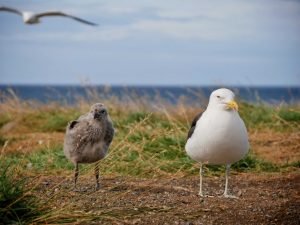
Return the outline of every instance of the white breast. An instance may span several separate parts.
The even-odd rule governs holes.
[[[217,164],[231,164],[241,159],[247,152],[249,148],[248,137],[245,125],[236,111],[226,111],[212,110],[204,113],[198,121],[192,137],[189,138],[185,147],[188,155],[193,159],[202,163]]]

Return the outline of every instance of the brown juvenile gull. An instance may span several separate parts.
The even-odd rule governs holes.
[[[75,171],[74,186],[76,190],[77,179],[79,172],[79,168],[78,164],[83,163],[92,163],[96,162],[95,166],[96,188],[97,190],[99,187],[99,172],[98,161],[104,158],[108,152],[108,149],[113,139],[114,135],[114,128],[111,120],[108,114],[106,107],[100,103],[95,103],[91,108],[89,112],[81,116],[76,120],[69,122],[66,131],[64,142],[64,153],[67,158],[75,165]]]
[[[249,147],[247,131],[244,123],[238,113],[238,106],[234,99],[234,93],[228,89],[222,88],[212,92],[210,96],[209,103],[206,110],[201,114],[197,115],[193,122],[188,134],[188,139],[185,148],[188,155],[194,160],[200,162],[200,188],[199,195],[204,197],[202,190],[202,164],[213,164],[217,165],[224,164],[226,165],[226,180],[225,184],[224,197],[236,197],[228,194],[228,180],[230,165],[238,161],[244,157],[248,151]]]
[[[58,11],[49,11],[41,13],[35,13],[27,11],[23,11],[23,12],[14,8],[4,6],[0,6],[0,11],[4,11],[14,13],[18,15],[22,16],[24,24],[36,24],[40,23],[40,18],[50,16],[56,16],[67,17],[73,19],[77,21],[88,25],[97,26],[97,24],[88,21],[75,16]]]

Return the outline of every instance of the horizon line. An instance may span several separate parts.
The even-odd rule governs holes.
[[[55,83],[44,84],[40,83],[0,83],[0,86],[7,86],[5,87],[14,86],[46,86],[44,87],[51,86],[61,87],[63,86],[84,87],[97,87],[95,86],[102,87],[150,87],[148,88],[155,87],[172,87],[187,88],[208,87],[236,87],[251,88],[260,87],[269,88],[267,87],[274,88],[279,87],[296,88],[300,88],[300,84],[292,84],[294,85],[286,84],[270,84],[272,85],[264,84],[253,84],[249,85],[241,84],[201,84],[197,85],[187,84],[93,84],[89,83],[85,84],[84,83],[80,84],[68,83],[59,83],[61,84]]]

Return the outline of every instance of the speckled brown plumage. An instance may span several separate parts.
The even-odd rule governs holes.
[[[96,184],[96,188],[99,188],[99,182],[98,161],[102,159],[107,155],[108,149],[113,139],[114,134],[114,130],[112,122],[104,105],[100,103],[96,103],[91,107],[91,111],[81,116],[76,120],[70,122],[67,127],[66,132],[64,143],[64,152],[66,156],[70,161],[74,163],[75,167],[75,189],[79,172],[78,163],[92,163],[96,162],[95,168]]]

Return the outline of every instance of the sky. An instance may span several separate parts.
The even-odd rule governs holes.
[[[166,0],[162,1],[144,0],[111,0],[107,1],[97,0],[25,0],[0,0],[0,5],[13,7],[25,11],[41,12],[51,10],[59,10],[99,24],[97,27],[88,26],[68,18],[56,17],[44,17],[38,25],[25,25],[19,15],[0,11],[0,84],[74,84],[131,85],[171,85],[190,86],[213,85],[258,86],[300,86],[300,0],[215,0]]]

